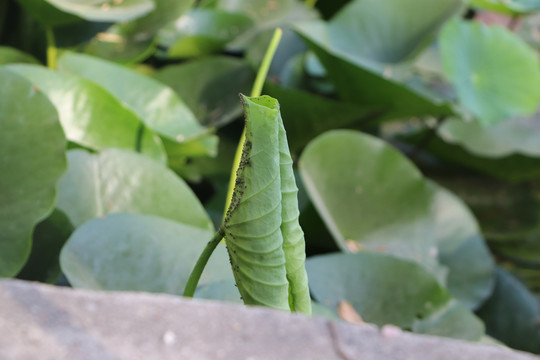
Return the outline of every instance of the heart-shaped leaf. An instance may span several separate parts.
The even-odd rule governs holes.
[[[114,214],[106,217],[92,220],[79,227],[70,238],[64,247],[60,257],[62,269],[73,286],[101,290],[121,290],[159,292],[181,294],[198,256],[212,236],[211,230],[199,228],[154,216],[135,214]],[[201,284],[224,280],[233,278],[228,262],[225,246],[221,245],[216,250],[201,278]]]
[[[411,162],[396,150],[377,138],[354,131],[336,130],[321,135],[308,145],[300,158],[299,167],[308,194],[338,245],[343,251],[356,252],[365,250],[373,252],[385,252],[423,264],[445,284],[445,266],[449,267],[448,286],[451,292],[469,308],[475,308],[489,295],[493,285],[493,262],[482,239],[477,223],[462,202],[450,193],[425,180]],[[474,257],[477,267],[463,267],[461,261],[465,255]]]
[[[32,233],[35,225],[53,210],[56,192],[56,185],[66,168],[65,150],[66,142],[56,111],[47,98],[26,79],[2,67],[0,71],[0,123],[0,211],[0,277],[12,277],[20,271],[30,253]]]
[[[122,150],[108,149],[98,154],[91,154],[83,150],[76,149],[68,151],[68,170],[59,183],[57,207],[66,213],[74,225],[78,226],[91,219],[112,213],[127,212],[154,215],[173,220],[188,225],[206,230],[213,230],[212,225],[200,202],[186,183],[169,169],[143,156]]]
[[[504,28],[495,26],[488,26],[475,22],[469,22],[454,20],[445,25],[439,39],[442,58],[445,72],[455,87],[461,104],[467,109],[483,124],[492,124],[515,116],[526,115],[531,115],[537,110],[540,99],[540,65],[536,53],[522,40],[516,35]]]

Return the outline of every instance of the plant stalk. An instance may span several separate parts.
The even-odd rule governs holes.
[[[190,275],[185,287],[184,291],[183,296],[188,297],[193,297],[203,271],[211,255],[223,237],[224,236],[224,232],[221,226],[208,243],[199,257]]]
[[[56,70],[56,62],[58,55],[58,49],[56,48],[54,34],[52,27],[46,27],[45,32],[46,36],[47,48],[46,52],[47,58],[47,67],[52,70]]]
[[[276,28],[273,35],[259,69],[251,92],[251,97],[256,97],[261,95],[264,84],[266,78],[272,61],[282,36],[282,31],[280,28]],[[244,127],[236,152],[233,164],[228,190],[225,207],[224,218],[231,201],[236,179],[236,172],[241,160],[242,153],[246,135]]]
[[[314,8],[317,2],[317,0],[305,0],[305,3],[306,7],[310,8]]]

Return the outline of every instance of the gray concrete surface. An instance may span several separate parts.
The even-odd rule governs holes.
[[[281,359],[340,360],[360,359],[365,360],[456,360],[460,359],[489,360],[531,360],[540,358],[500,347],[476,344],[442,338],[380,330],[373,326],[345,324],[317,318],[310,319],[302,316],[265,309],[216,302],[186,299],[165,295],[141,293],[108,293],[69,289],[12,280],[1,280],[0,285],[0,360],[120,360],[217,359],[246,360]]]

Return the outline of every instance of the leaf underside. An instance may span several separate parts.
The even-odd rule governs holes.
[[[265,96],[250,98],[242,96],[246,117],[246,138],[239,167],[237,171],[234,193],[224,223],[225,237],[236,282],[245,304],[270,306],[279,309],[310,313],[311,307],[305,267],[305,246],[303,232],[298,223],[297,189],[292,168],[292,164],[278,103],[275,99]]]

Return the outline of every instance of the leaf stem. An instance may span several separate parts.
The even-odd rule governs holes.
[[[54,34],[52,27],[46,27],[45,30],[47,46],[46,54],[47,56],[47,64],[48,68],[52,70],[56,70],[56,62],[58,54],[58,49],[56,48]]]
[[[269,70],[271,63],[276,51],[282,36],[282,32],[281,28],[276,28],[273,35],[258,71],[251,93],[250,97],[256,97],[261,95],[263,86]]]
[[[282,36],[282,32],[281,28],[276,28],[273,35],[258,71],[251,93],[251,97],[256,97],[261,95],[263,86],[269,70],[272,61]],[[236,172],[241,160],[242,153],[246,135],[244,127],[236,152],[233,164],[228,190],[225,207],[224,217],[227,210],[228,209],[233,195],[236,178]]]
[[[306,7],[310,8],[314,8],[317,2],[317,0],[305,0],[305,3]]]
[[[197,286],[203,271],[211,255],[223,237],[225,232],[221,226],[208,243],[199,257],[190,275],[185,287],[184,291],[183,296],[188,297],[193,297]]]

